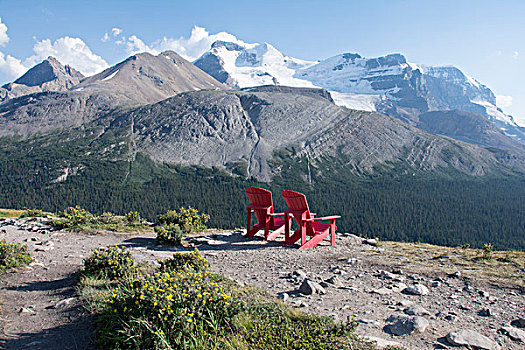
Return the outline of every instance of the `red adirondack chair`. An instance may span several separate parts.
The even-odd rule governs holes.
[[[308,206],[305,195],[301,193],[289,190],[283,190],[282,195],[288,205],[289,209],[285,211],[285,220],[288,220],[290,214],[293,216],[300,229],[295,230],[293,235],[290,235],[290,225],[286,225],[285,234],[285,244],[293,244],[300,239],[301,243],[300,249],[310,248],[314,247],[323,240],[330,241],[333,247],[335,244],[335,235],[337,228],[335,224],[335,220],[342,217],[336,215],[323,217],[315,217],[315,213],[311,213]],[[328,220],[330,223],[320,222]],[[307,242],[307,236],[310,237]],[[329,239],[326,238],[330,235]]]
[[[265,189],[257,187],[250,187],[245,191],[249,199],[250,203],[247,208],[247,237],[253,237],[259,230],[264,229],[266,240],[272,240],[285,231],[285,224],[288,220],[289,224],[291,219],[285,220],[284,213],[273,213],[273,206],[272,193]],[[255,213],[258,222],[251,227],[251,213]],[[284,217],[280,219],[278,216]],[[269,233],[271,229],[273,232]]]

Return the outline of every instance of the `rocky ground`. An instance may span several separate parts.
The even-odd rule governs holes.
[[[467,348],[467,344],[484,349],[525,349],[525,272],[521,259],[518,264],[493,260],[466,263],[468,255],[459,249],[383,242],[377,246],[353,235],[343,234],[338,237],[336,247],[321,245],[313,249],[300,251],[294,247],[283,246],[280,242],[265,242],[259,237],[245,239],[240,232],[218,231],[191,240],[215,270],[243,284],[257,286],[281,298],[286,303],[305,311],[344,319],[349,316],[359,322],[358,333],[382,344],[399,344],[408,349],[428,349]],[[81,302],[74,286],[76,275],[84,259],[93,249],[114,245],[129,247],[138,261],[152,261],[170,257],[175,248],[155,246],[153,233],[134,234],[116,233],[75,233],[50,230],[44,222],[15,219],[0,219],[0,239],[28,244],[35,262],[28,266],[0,275],[1,317],[0,349],[93,349],[93,331],[88,314],[82,311]],[[515,261],[511,255],[507,261]]]

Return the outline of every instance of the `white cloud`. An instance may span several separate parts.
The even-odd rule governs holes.
[[[516,60],[519,56],[519,52],[518,51],[514,51],[513,56]]]
[[[106,32],[101,40],[102,42],[106,42],[109,41],[110,37],[108,33]]]
[[[114,37],[119,36],[122,32],[123,30],[119,28],[112,28],[112,34]]]
[[[35,54],[25,60],[24,65],[34,65],[45,59],[49,56],[53,56],[58,59],[61,63],[69,65],[86,75],[92,75],[97,73],[108,67],[107,62],[101,57],[93,53],[83,40],[66,36],[56,40],[52,43],[50,39],[45,39],[37,43],[32,47]]]
[[[186,59],[190,61],[194,61],[198,58],[210,48],[212,43],[219,40],[242,44],[246,44],[233,35],[225,32],[221,32],[214,34],[210,34],[204,27],[194,26],[189,38],[180,37],[174,38],[165,37],[148,44],[135,35],[128,37],[121,37],[114,43],[121,45],[125,45],[127,50],[128,54],[135,54],[141,52],[149,52],[153,54],[157,54],[166,50],[173,50]]]
[[[155,55],[159,53],[159,51],[145,44],[141,39],[134,35],[133,35],[126,39],[125,37],[120,41],[116,43],[121,43],[127,46],[127,52],[131,55],[138,53],[145,52],[149,52]]]
[[[0,46],[5,46],[9,41],[9,37],[7,34],[7,27],[2,21],[0,17]]]
[[[512,96],[498,95],[496,95],[496,103],[498,107],[502,108],[506,108],[512,106],[513,102],[513,100]]]
[[[0,52],[0,73],[6,77],[11,80],[19,77],[25,73],[28,69],[20,60],[8,55],[7,56]]]

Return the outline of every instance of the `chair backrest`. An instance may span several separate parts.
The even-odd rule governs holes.
[[[305,218],[310,218],[311,216],[309,208],[304,194],[295,191],[289,190],[283,190],[281,194],[285,200],[289,208],[289,210],[293,212],[293,215],[298,225],[301,226],[301,221],[302,221],[301,217],[304,212],[305,214]]]
[[[270,213],[273,213],[273,204],[272,195],[271,191],[262,188],[256,187],[249,187],[245,191],[251,204],[255,206],[267,207],[271,207],[270,209]],[[266,218],[266,211],[258,210],[254,210],[256,216],[259,223],[265,222]]]

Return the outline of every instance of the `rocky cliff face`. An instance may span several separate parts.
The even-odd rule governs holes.
[[[328,158],[339,160],[343,159],[347,168],[358,173],[373,173],[375,168],[390,164],[398,164],[419,171],[451,170],[470,175],[481,175],[503,171],[505,166],[519,171],[525,167],[525,159],[515,157],[512,165],[501,158],[514,152],[499,154],[482,147],[457,142],[450,139],[429,134],[396,119],[381,114],[362,111],[351,111],[337,106],[321,96],[310,96],[288,92],[266,92],[256,91],[234,92],[202,91],[181,94],[156,104],[142,107],[122,116],[119,120],[118,128],[133,130],[131,136],[136,152],[144,152],[159,161],[181,164],[231,169],[242,163],[246,169],[246,176],[252,176],[267,182],[280,170],[271,164],[276,152],[290,147],[300,151],[289,157],[308,157],[314,165]]]
[[[427,133],[395,118],[372,112],[350,110],[335,105],[322,90],[265,87],[243,91],[225,91],[207,90],[181,93],[157,103],[134,108],[123,107],[118,97],[105,93],[90,94],[87,90],[63,93],[49,93],[26,96],[0,105],[0,136],[15,136],[30,137],[35,134],[52,133],[60,130],[66,136],[70,130],[81,130],[101,136],[109,131],[130,141],[130,154],[121,156],[134,158],[135,153],[145,153],[158,161],[179,164],[221,168],[229,170],[240,169],[243,176],[269,181],[281,170],[273,162],[276,153],[292,148],[295,152],[285,152],[287,157],[306,157],[316,166],[322,167],[323,160],[333,159],[346,169],[358,173],[372,173],[378,168],[396,166],[417,171],[457,171],[470,175],[476,175],[525,170],[525,160],[517,150],[496,151],[479,146],[470,145]],[[433,124],[427,123],[425,127],[431,128]]]
[[[0,88],[0,102],[10,99],[34,93],[43,92],[52,92],[67,91],[75,85],[79,83],[84,77],[80,72],[67,65],[62,65],[55,57],[50,56],[44,61],[28,70],[25,74],[13,82],[6,84]]]

